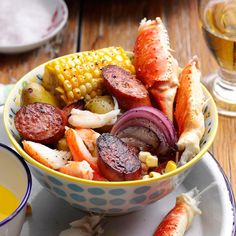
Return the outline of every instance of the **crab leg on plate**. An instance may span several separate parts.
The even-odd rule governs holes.
[[[199,202],[198,199],[198,192],[197,188],[195,188],[190,191],[186,193],[184,193],[180,195],[176,198],[176,203],[174,207],[165,217],[158,227],[153,235],[154,236],[183,236],[184,234],[190,226],[192,222],[195,215],[200,214],[201,214],[201,210],[198,207]]]
[[[180,86],[177,93],[176,100],[175,118],[178,126],[179,138],[177,145],[179,150],[183,152],[180,161],[180,165],[184,164],[194,157],[200,150],[199,144],[205,130],[204,123],[203,107],[204,105],[204,96],[201,85],[200,80],[201,74],[199,70],[199,65],[198,58],[195,56],[184,68],[180,77]]]
[[[169,44],[169,40],[166,28],[159,17],[154,20],[149,20],[143,19],[140,24],[138,31],[138,36],[135,43],[134,50],[134,64],[136,71],[137,78],[141,80],[152,95],[160,110],[165,113],[170,120],[173,120],[173,105],[176,93],[177,88],[179,83],[178,78],[179,72],[178,63],[171,54],[171,50]]]

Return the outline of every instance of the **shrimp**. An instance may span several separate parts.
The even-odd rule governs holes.
[[[99,171],[97,164],[97,158],[92,156],[91,154],[85,145],[79,134],[74,129],[70,128],[68,129],[67,129],[65,133],[66,135],[66,141],[72,154],[72,157],[74,161],[81,161],[85,160],[89,163],[93,170]]]
[[[25,141],[22,142],[24,150],[28,153],[26,154],[28,154],[37,161],[46,166],[52,169],[58,169],[63,166],[70,160],[71,156],[70,152],[65,151],[61,151],[54,149],[52,149],[42,144],[30,141],[23,140]]]
[[[136,74],[137,78],[141,80],[152,95],[159,108],[167,115],[170,120],[173,120],[173,105],[176,93],[179,83],[178,79],[179,73],[179,68],[177,62],[172,55],[171,52],[168,35],[166,29],[164,25],[159,17],[154,20],[149,20],[143,19],[138,30],[138,36],[135,43],[134,50],[134,65],[136,70]]]
[[[166,216],[160,224],[154,233],[153,236],[183,236],[186,231],[190,226],[192,222],[195,215],[200,214],[201,214],[201,210],[198,208],[199,202],[199,196],[197,188],[195,188],[190,191],[182,194],[177,197],[175,206]]]
[[[79,135],[92,155],[95,157],[99,157],[98,156],[96,145],[96,141],[100,134],[91,129],[77,128],[76,131]]]
[[[72,109],[71,114],[71,115],[68,120],[69,124],[77,128],[99,128],[108,125],[112,125],[115,123],[120,112],[120,109],[116,109],[104,114],[100,114],[94,113],[91,112],[86,110]]]
[[[80,178],[91,180],[93,179],[93,169],[92,169],[87,161],[84,160],[80,162],[74,161],[70,161],[65,165],[61,167],[58,171],[65,174],[73,176]]]
[[[177,144],[179,151],[184,151],[181,156],[180,165],[184,164],[200,151],[200,145],[199,147],[200,140],[204,133],[205,128],[204,123],[203,107],[204,105],[204,96],[201,85],[200,80],[201,74],[199,70],[199,65],[198,58],[195,56],[184,68],[181,75],[180,80],[180,86],[177,93],[176,100],[176,107],[174,115],[178,126],[179,138]]]
[[[72,154],[72,158],[74,162],[75,161],[80,162],[84,160],[88,162],[90,166],[93,170],[93,179],[96,180],[107,181],[107,179],[103,177],[99,168],[98,169],[97,161],[97,157],[92,156],[92,155],[87,148],[82,139],[80,136],[79,132],[71,128],[70,128],[66,130],[66,141]]]

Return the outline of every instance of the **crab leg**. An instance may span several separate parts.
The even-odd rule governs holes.
[[[182,194],[176,198],[176,202],[175,206],[166,216],[160,224],[153,235],[154,236],[183,236],[186,231],[190,226],[195,215],[197,214],[201,214],[201,210],[198,208],[199,200],[198,202],[198,197],[194,198],[198,194],[198,190],[195,188],[193,189],[187,193]]]
[[[176,104],[175,117],[178,127],[179,135],[179,139],[177,143],[178,149],[183,152],[180,161],[180,165],[183,165],[199,152],[200,149],[199,144],[202,137],[205,129],[204,124],[203,108],[204,104],[204,97],[200,81],[201,74],[199,70],[199,65],[198,58],[194,57],[184,68],[180,77],[180,86],[177,93],[176,100]]]
[[[134,49],[134,63],[136,71],[137,78],[141,80],[152,95],[160,110],[161,110],[167,115],[170,120],[173,120],[173,105],[177,88],[179,83],[178,80],[179,70],[177,62],[172,55],[171,52],[168,35],[166,29],[164,25],[159,17],[154,20],[148,20],[144,19],[141,21]]]

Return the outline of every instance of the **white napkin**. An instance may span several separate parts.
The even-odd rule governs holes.
[[[14,84],[0,84],[0,106],[4,105],[7,97],[9,93],[14,86]]]

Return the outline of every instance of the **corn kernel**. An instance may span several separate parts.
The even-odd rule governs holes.
[[[80,88],[81,95],[84,96],[86,95],[86,86],[84,85],[80,85],[79,90]]]
[[[93,89],[91,83],[87,83],[85,84],[87,93],[90,93],[92,90]]]
[[[72,90],[72,86],[69,80],[65,80],[63,84],[64,87],[67,92]]]
[[[61,85],[63,85],[64,79],[65,81],[63,74],[59,74],[58,77],[60,86]]]
[[[171,160],[172,161],[168,161],[166,166],[165,169],[165,173],[171,172],[172,171],[176,169],[177,167],[177,166],[175,162]]]
[[[56,71],[59,72],[61,71],[61,69],[60,65],[56,65],[55,68]]]
[[[78,88],[79,85],[78,80],[76,77],[73,77],[71,80],[71,81],[73,88]]]
[[[158,165],[158,158],[157,157],[152,155],[148,155],[146,158],[146,164],[148,168],[157,167]]]
[[[85,73],[84,76],[86,80],[86,81],[90,81],[92,78],[92,74],[88,73]]]
[[[117,54],[116,59],[121,62],[122,60],[123,62],[123,60],[122,56],[118,55]]]
[[[71,101],[73,101],[74,97],[73,91],[68,91],[67,94],[67,98]]]
[[[101,76],[101,71],[99,69],[95,69],[93,72],[93,77],[97,78]]]
[[[138,156],[140,161],[144,163],[146,162],[147,155],[148,156],[152,154],[149,152],[140,151]]]
[[[153,178],[161,176],[161,174],[157,172],[152,171],[152,172],[149,173],[149,175],[152,179]]]
[[[78,88],[74,88],[73,91],[74,95],[76,99],[80,99],[81,95],[80,89]]]
[[[55,90],[60,94],[64,94],[64,89],[61,87],[57,87]]]

